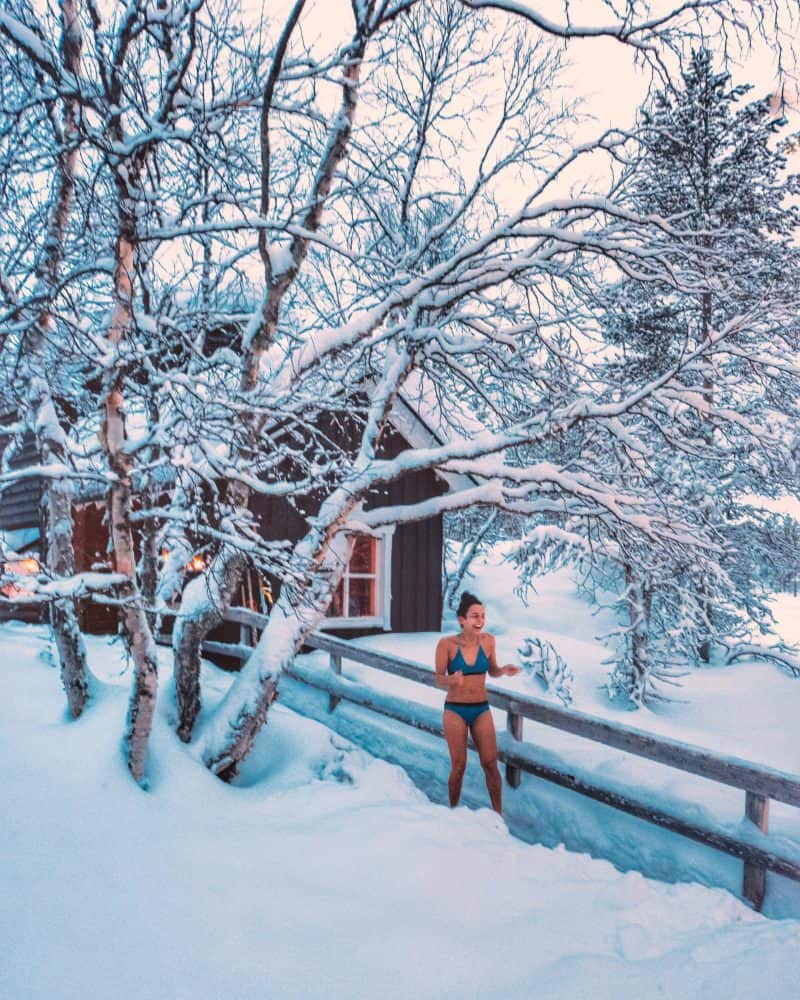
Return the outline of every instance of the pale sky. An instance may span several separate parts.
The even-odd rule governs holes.
[[[574,85],[589,101],[592,110],[604,124],[620,124],[630,119],[632,111],[641,101],[646,89],[646,71],[633,66],[633,50],[613,40],[599,38],[571,40],[567,47],[568,56],[575,65]],[[352,24],[351,0],[309,0],[300,21],[309,41],[319,37],[330,46],[343,37]],[[777,56],[759,39],[751,52],[740,54],[731,66],[735,82],[753,82],[758,94],[778,89]],[[609,20],[607,3],[603,0],[579,0],[570,4],[573,21],[585,23],[605,23]],[[246,6],[258,16],[264,15],[281,24],[295,0],[245,0]],[[527,0],[529,6],[542,10],[554,20],[563,20],[564,0]],[[798,25],[786,26],[785,40],[797,42]],[[672,6],[669,0],[657,0],[652,5],[655,10]],[[797,81],[787,87],[797,105]],[[490,17],[503,18],[511,15],[494,11]],[[791,63],[792,55],[785,49],[784,59]]]
[[[635,65],[633,49],[608,38],[571,40],[564,48],[568,65],[561,79],[573,95],[582,99],[584,113],[592,119],[580,128],[572,138],[573,142],[585,142],[611,127],[627,128],[633,123],[637,109],[645,97],[649,81],[649,69]],[[351,0],[309,0],[300,21],[306,42],[319,41],[328,51],[346,38],[353,22]],[[739,53],[729,66],[735,83],[750,83],[754,85],[752,99],[778,91],[780,85],[776,55],[762,40],[756,39],[750,52]],[[584,23],[606,23],[610,20],[606,0],[573,0],[570,9],[573,21]],[[267,16],[281,26],[294,0],[244,0],[256,16]],[[791,129],[800,130],[797,81],[785,77],[786,93],[794,106],[787,109]],[[554,20],[563,21],[564,0],[527,0],[529,5],[543,11]],[[789,33],[785,37],[784,59],[791,65],[793,56],[789,49]],[[667,0],[654,0],[652,7],[657,10],[673,5]],[[492,11],[491,19],[509,18],[507,13]],[[800,152],[796,156],[795,169],[800,169]],[[800,72],[796,63],[794,72]]]

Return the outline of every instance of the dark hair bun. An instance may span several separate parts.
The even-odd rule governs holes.
[[[475,595],[465,590],[461,595],[461,599],[457,611],[457,617],[466,617],[468,611],[471,606],[478,604],[482,604],[482,601]]]

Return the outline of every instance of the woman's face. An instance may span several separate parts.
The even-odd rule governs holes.
[[[467,610],[466,615],[458,619],[465,634],[477,635],[483,630],[485,623],[485,607],[481,604],[473,604]]]

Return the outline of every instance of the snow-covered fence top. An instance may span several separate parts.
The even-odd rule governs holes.
[[[765,894],[767,869],[800,882],[800,858],[786,858],[775,853],[767,835],[770,798],[800,808],[800,777],[730,756],[541,701],[488,690],[489,704],[507,713],[508,733],[499,737],[499,758],[505,762],[507,782],[517,788],[523,771],[565,787],[744,860],[743,896],[760,909]],[[535,747],[521,740],[524,718],[696,775],[746,791],[745,814],[755,828],[736,837],[707,825],[699,825],[652,805],[618,793],[537,761]],[[342,660],[354,661],[427,686],[436,686],[431,668],[356,645],[353,641],[316,633],[307,639],[307,645],[330,653],[332,672],[324,675],[316,668],[296,663],[287,671],[294,678],[329,693],[331,711],[343,699],[442,737],[443,730],[437,715],[340,675]],[[241,608],[231,608],[225,619],[258,629],[265,627],[267,617]],[[246,659],[250,648],[210,642],[207,650]]]
[[[489,689],[488,698],[490,704],[511,714],[516,715],[704,777],[795,806],[800,808],[800,777],[734,757],[720,754],[663,736],[657,736],[620,723],[614,723],[574,710],[550,704],[534,698],[523,698]],[[435,686],[432,669],[409,661],[354,646],[353,642],[317,633],[307,640],[308,646],[430,686]]]

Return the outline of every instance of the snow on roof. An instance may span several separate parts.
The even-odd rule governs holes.
[[[416,408],[398,393],[389,416],[390,422],[413,447],[423,448],[438,447],[446,442],[447,436],[435,431]],[[476,480],[469,476],[436,469],[435,474],[445,481],[452,490],[467,489],[476,485]]]
[[[467,404],[461,395],[455,390],[447,398],[445,407],[441,399],[442,387],[435,384],[428,373],[419,369],[414,369],[408,374],[403,386],[403,395],[407,403],[417,415],[430,429],[439,443],[446,443],[452,438],[455,431],[459,436],[476,435],[486,430],[485,424]]]
[[[40,540],[40,528],[34,526],[0,532],[0,549],[4,552],[6,556],[12,556],[15,554],[22,554]]]

